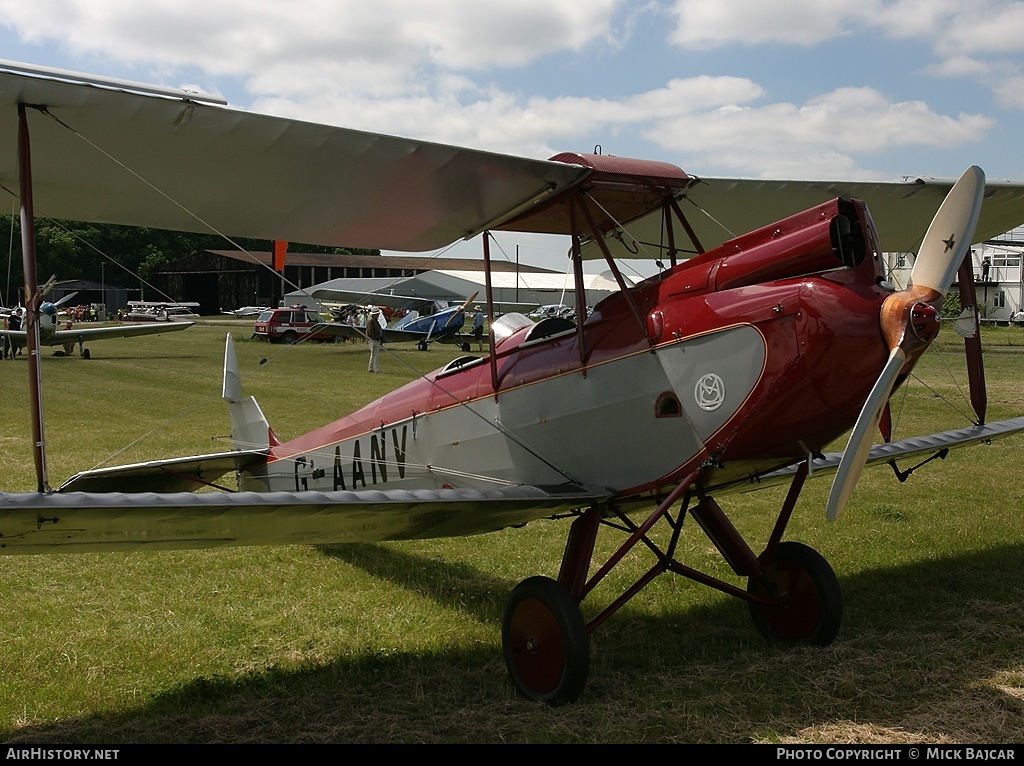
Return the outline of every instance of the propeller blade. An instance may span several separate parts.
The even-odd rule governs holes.
[[[980,334],[979,310],[973,276],[973,264],[965,259],[960,268],[958,274],[961,306],[967,316],[964,323],[969,327],[958,327],[960,320],[954,323],[954,329],[964,337],[970,395],[970,399],[980,424],[985,422],[987,406],[987,395],[983,355]]]
[[[850,498],[865,464],[872,445],[874,431],[878,426],[897,378],[906,361],[906,354],[899,346],[890,351],[889,359],[875,383],[861,410],[843,455],[830,492],[826,507],[826,515],[829,521],[835,521],[842,512]]]
[[[953,186],[935,215],[924,238],[911,274],[911,282],[916,287],[926,287],[934,290],[944,297],[971,243],[980,214],[985,186],[985,174],[978,166],[971,166]]]
[[[63,297],[57,301],[52,304],[56,307],[59,307],[69,301],[78,294],[78,290]]]
[[[465,312],[468,308],[470,304],[475,300],[479,293],[479,291],[477,291],[466,300],[462,305],[460,309],[461,312]]]
[[[469,304],[473,302],[479,293],[480,292],[476,292],[468,298],[457,310],[450,315],[444,325],[443,329],[447,329],[451,322],[456,316],[464,313],[468,308]]]
[[[56,275],[51,275],[47,282],[39,288],[40,299],[44,298],[53,288],[57,284]]]

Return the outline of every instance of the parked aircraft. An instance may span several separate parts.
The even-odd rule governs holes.
[[[411,304],[425,308],[425,313],[411,309],[390,326],[382,322],[383,342],[387,342],[415,341],[420,350],[426,350],[432,342],[457,344],[465,351],[469,351],[469,337],[462,335],[461,331],[465,323],[465,313],[469,305],[475,298],[476,293],[460,305],[440,307],[433,301],[425,302],[421,299]],[[365,337],[365,329],[359,325],[335,322],[326,325],[324,329],[337,337]],[[398,296],[373,296],[375,300],[382,299],[381,305],[410,305],[409,299],[389,300]],[[313,297],[325,298],[321,291],[314,291]]]
[[[237,309],[231,310],[225,310],[221,311],[221,314],[233,316],[237,318],[246,318],[258,316],[270,307],[250,306],[244,306]]]
[[[470,351],[471,336],[462,332],[466,319],[466,313],[479,293],[474,293],[464,300],[451,295],[448,299],[430,299],[408,295],[398,295],[382,289],[371,292],[362,292],[323,287],[308,290],[311,298],[324,302],[347,302],[362,304],[371,301],[374,305],[404,312],[395,322],[384,328],[384,342],[416,342],[420,350],[425,350],[434,342],[459,345],[464,351]],[[343,324],[330,324],[330,331],[341,337],[363,337],[363,332],[359,327]],[[529,309],[537,305],[530,303],[493,302],[494,309],[503,311]]]
[[[177,322],[166,325],[134,325],[122,324],[99,327],[74,325],[69,320],[63,328],[59,327],[58,309],[78,293],[72,293],[55,302],[43,302],[39,304],[36,322],[39,330],[39,344],[46,346],[61,346],[64,354],[70,356],[77,345],[81,358],[90,359],[90,351],[84,343],[103,339],[133,337],[187,329],[195,322]],[[0,336],[10,344],[23,347],[28,344],[28,330],[24,328],[19,330],[0,329]]]
[[[178,302],[128,301],[129,311],[128,320],[137,321],[164,322],[176,322],[185,321],[199,317],[193,310],[201,305],[196,302]]]
[[[512,682],[526,697],[554,704],[573,700],[584,690],[589,672],[589,634],[661,573],[688,577],[745,601],[758,631],[781,642],[826,645],[838,635],[843,609],[840,585],[828,562],[806,545],[782,538],[808,473],[836,473],[826,515],[839,516],[865,464],[938,452],[1024,430],[1024,418],[985,424],[982,394],[975,396],[978,423],[965,429],[871,447],[871,431],[885,420],[886,402],[939,331],[938,308],[972,241],[1003,232],[1024,220],[1022,184],[991,184],[973,167],[957,182],[919,181],[891,184],[757,182],[760,197],[743,197],[754,186],[725,179],[696,179],[668,163],[569,153],[544,162],[283,120],[206,105],[190,94],[158,96],[38,76],[0,74],[0,135],[20,135],[22,174],[0,164],[0,182],[21,189],[23,220],[31,220],[32,177],[53,215],[105,220],[118,200],[118,221],[187,229],[217,213],[217,229],[248,236],[396,249],[431,249],[459,237],[500,229],[567,234],[578,285],[585,251],[602,255],[616,276],[615,248],[648,251],[671,266],[654,278],[624,289],[599,302],[588,317],[577,289],[577,323],[556,316],[535,323],[513,312],[491,322],[486,357],[464,356],[321,429],[283,443],[253,398],[243,395],[232,340],[226,342],[222,393],[229,406],[233,451],[87,471],[49,492],[39,438],[35,439],[39,492],[0,495],[0,536],[3,554],[388,540],[477,534],[556,515],[573,518],[558,578],[531,577],[512,590],[502,624],[503,653]],[[760,554],[735,528],[715,498],[783,480],[791,486]],[[650,571],[587,623],[579,604],[633,550],[654,553]],[[686,516],[692,516],[736,576],[728,580],[698,571],[674,559]],[[82,132],[126,131],[133,136],[114,171],[83,159],[63,126]],[[886,281],[878,222],[895,249],[918,251],[910,288],[899,290]],[[730,218],[729,189],[739,189],[742,222],[814,196],[813,202],[724,237],[705,227]],[[143,203],[121,163],[174,188],[171,211],[155,197]],[[590,567],[601,528],[626,534],[619,548],[595,571]],[[239,491],[189,493],[234,471]],[[853,426],[850,444],[838,460],[819,453]],[[975,392],[981,372],[977,332],[968,346]],[[959,271],[966,306],[974,305],[970,272]],[[631,223],[657,228],[655,236],[630,237]],[[671,530],[666,548],[650,533],[656,524]],[[682,202],[708,211],[708,216],[686,216]],[[102,209],[89,187],[105,189]],[[483,234],[483,256],[489,266],[489,234]],[[863,198],[879,203],[874,221]],[[182,206],[211,212],[182,216]],[[60,120],[29,119],[38,110]],[[934,223],[917,228],[924,210]],[[337,175],[351,172],[351,190]]]

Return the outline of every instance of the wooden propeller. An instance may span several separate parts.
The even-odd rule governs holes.
[[[840,515],[852,494],[870,452],[874,430],[878,425],[899,376],[910,369],[938,333],[941,304],[970,246],[980,213],[986,178],[980,168],[972,166],[961,177],[949,192],[933,219],[925,236],[911,275],[911,288],[886,297],[880,312],[880,329],[889,349],[889,357],[866,400],[858,417],[834,480],[826,508],[826,517],[832,522]]]

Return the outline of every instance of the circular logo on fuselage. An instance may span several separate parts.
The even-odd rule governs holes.
[[[694,394],[697,405],[705,411],[713,411],[717,409],[725,402],[725,384],[721,377],[713,373],[708,373],[700,378],[695,385]]]

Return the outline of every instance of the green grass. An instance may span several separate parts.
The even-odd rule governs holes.
[[[828,481],[808,482],[787,534],[820,550],[837,570],[847,605],[838,640],[826,649],[780,649],[759,639],[742,603],[680,578],[660,578],[593,634],[590,684],[577,704],[554,710],[524,701],[511,689],[500,655],[500,621],[505,598],[517,582],[534,574],[556,575],[568,525],[552,520],[474,538],[350,546],[250,548],[213,551],[0,558],[0,608],[6,617],[0,661],[0,740],[23,743],[251,742],[1024,742],[1024,649],[1021,438],[954,452],[899,484],[886,467],[867,471],[842,519],[830,525],[823,518]],[[176,335],[93,344],[94,359],[43,359],[49,463],[52,484],[114,456],[110,463],[223,449],[229,423],[219,393],[224,324],[206,324]],[[246,340],[248,323],[234,325],[244,384],[282,437],[292,437],[358,406],[459,353],[441,345],[425,353],[396,345],[380,376],[365,375],[366,349],[358,344],[281,347]],[[966,423],[948,402],[965,412],[959,345],[948,331],[918,365],[919,376],[897,400],[899,434],[930,432]],[[0,487],[7,492],[34,489],[23,361],[0,363],[5,396],[0,412]],[[1024,356],[1006,349],[1024,336],[1017,327],[986,330],[990,420],[1024,414]],[[769,490],[722,500],[722,505],[755,547],[765,539],[784,492]],[[711,544],[690,528],[677,554],[681,562],[728,577]],[[652,562],[630,557],[583,606],[591,616]],[[598,559],[620,540],[601,532]]]

